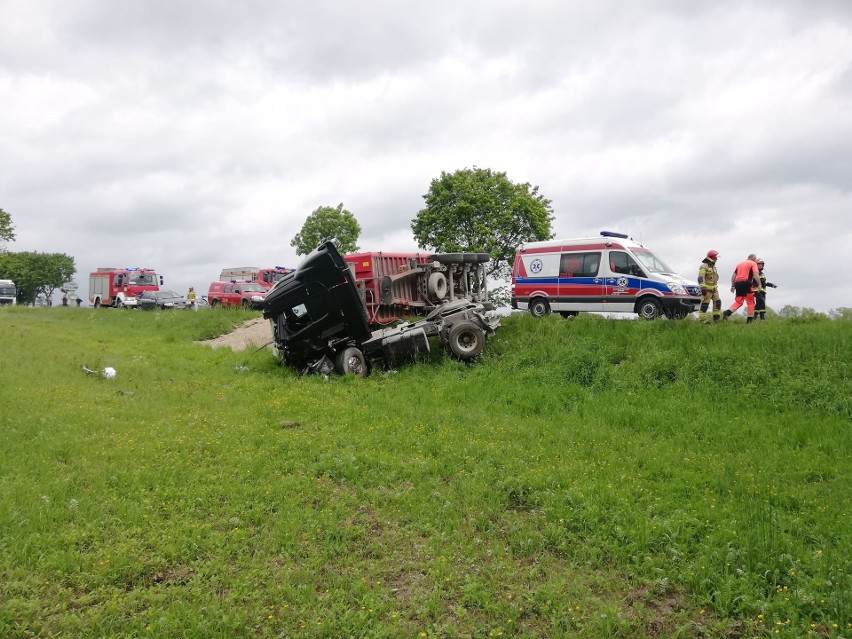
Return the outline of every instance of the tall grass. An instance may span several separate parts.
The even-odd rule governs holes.
[[[0,477],[0,636],[389,637],[613,637],[846,636],[852,633],[851,423],[852,344],[847,322],[699,325],[689,322],[620,322],[591,317],[507,318],[478,363],[464,366],[435,351],[422,362],[366,378],[301,378],[278,365],[268,352],[235,353],[193,345],[252,315],[240,313],[147,313],[69,309],[4,309],[0,314],[3,339]],[[78,368],[116,367],[114,381],[85,375]]]

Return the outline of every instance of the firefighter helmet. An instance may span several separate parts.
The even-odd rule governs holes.
[[[719,253],[715,250],[709,250],[707,254],[707,258],[709,258],[715,261],[718,257]]]
[[[761,265],[765,264],[764,260],[762,258],[758,258],[756,261],[757,264]]]

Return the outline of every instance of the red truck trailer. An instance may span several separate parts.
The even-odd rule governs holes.
[[[487,290],[485,266],[490,259],[488,253],[448,253],[444,254],[416,253],[364,252],[344,256],[344,260],[350,267],[360,296],[368,314],[368,324],[375,326],[386,325],[411,315],[425,315],[441,304],[458,300],[465,300],[483,304],[487,304]]]
[[[276,283],[293,270],[282,266],[264,268],[249,266],[247,267],[231,267],[222,269],[219,280],[226,282],[234,280],[239,281],[255,282],[259,284],[267,290],[271,289]]]

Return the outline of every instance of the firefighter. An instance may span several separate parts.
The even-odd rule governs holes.
[[[747,323],[751,323],[754,319],[755,305],[754,287],[759,285],[760,280],[758,267],[755,254],[750,254],[747,259],[737,264],[731,278],[731,291],[736,294],[735,300],[731,307],[725,311],[722,318],[726,320],[745,303],[747,310]]]
[[[716,268],[716,262],[718,258],[718,251],[714,250],[709,250],[698,271],[698,283],[700,287],[701,295],[701,301],[699,315],[699,320],[704,323],[709,323],[707,316],[707,311],[712,300],[713,305],[713,322],[721,320],[721,300],[718,291],[718,272]]]
[[[197,296],[194,287],[190,286],[188,292],[186,296],[187,301],[191,308],[197,310],[196,304]]]
[[[767,281],[767,278],[764,272],[764,259],[758,259],[757,261],[759,276],[759,284],[755,289],[755,316],[761,321],[765,321],[766,317],[766,290],[768,287],[777,288],[775,284]]]

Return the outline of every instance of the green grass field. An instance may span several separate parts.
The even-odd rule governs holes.
[[[436,348],[427,361],[366,378],[299,378],[267,353],[212,350],[195,344],[257,314],[13,308],[0,310],[0,637],[852,637],[852,322],[776,320],[765,324],[615,321],[594,317],[508,317],[474,366],[454,362]],[[112,381],[83,374],[82,366],[117,369]]]

